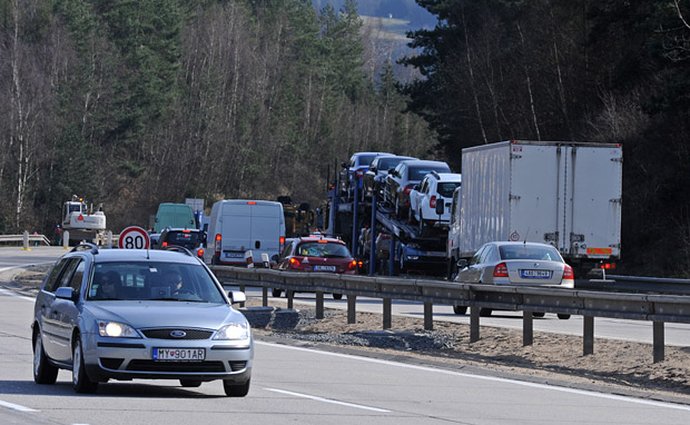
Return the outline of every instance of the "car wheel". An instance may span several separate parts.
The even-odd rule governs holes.
[[[78,393],[92,393],[96,391],[98,386],[98,382],[91,381],[87,374],[83,356],[83,349],[82,351],[80,336],[76,335],[73,350],[72,381],[74,390]]]
[[[492,309],[486,308],[480,308],[480,310],[479,315],[482,317],[490,317],[492,314]]]
[[[40,384],[54,384],[56,381],[58,373],[58,368],[54,366],[49,362],[42,345],[42,340],[40,331],[36,331],[34,337],[33,375],[35,383]]]
[[[198,387],[201,385],[202,381],[198,380],[181,379],[180,381],[180,385],[187,388]]]
[[[332,296],[334,300],[341,300],[343,296],[343,294],[335,293],[333,293]]]
[[[272,291],[272,296],[277,298],[281,296],[282,290],[280,289],[275,289],[275,287]]]
[[[231,380],[223,380],[223,384],[224,390],[226,395],[230,397],[243,397],[247,395],[250,387],[250,379],[243,383],[237,383]]]
[[[542,318],[545,316],[545,312],[534,312],[532,313],[533,317]]]
[[[562,320],[567,320],[569,319],[571,315],[569,314],[565,314],[559,313],[558,312],[557,317]]]
[[[460,315],[465,315],[467,311],[468,306],[453,306],[453,310],[455,314]]]

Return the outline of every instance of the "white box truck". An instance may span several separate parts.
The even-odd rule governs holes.
[[[549,243],[556,247],[571,265],[582,271],[602,261],[616,261],[620,256],[622,177],[622,147],[617,144],[574,142],[544,142],[513,140],[462,149],[462,165],[463,183],[454,196],[447,251],[450,277],[459,258],[469,259],[484,243],[491,241],[525,241]]]
[[[279,255],[285,241],[285,223],[282,204],[278,202],[259,200],[235,200],[220,200],[212,206],[209,224],[207,249],[204,254],[204,261],[209,264],[246,266],[245,252],[251,251],[254,259],[259,262],[263,253],[267,253],[270,260]]]

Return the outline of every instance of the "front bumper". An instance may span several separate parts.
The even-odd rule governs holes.
[[[207,381],[220,379],[238,382],[245,382],[250,378],[253,360],[253,343],[243,347],[232,346],[228,341],[206,339],[202,340],[187,340],[115,338],[107,338],[91,334],[84,343],[84,359],[87,372],[90,378],[95,381],[143,379],[183,379]],[[206,351],[205,360],[197,362],[174,362],[154,361],[152,351],[153,347],[166,348],[204,348]]]

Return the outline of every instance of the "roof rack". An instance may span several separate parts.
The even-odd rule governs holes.
[[[188,249],[184,247],[177,245],[170,245],[164,248],[164,250],[169,251],[179,252],[187,255],[192,257],[196,256]]]
[[[84,250],[88,250],[94,255],[98,254],[99,250],[97,245],[89,242],[83,241],[82,241],[71,250],[69,251],[71,252],[75,252]]]

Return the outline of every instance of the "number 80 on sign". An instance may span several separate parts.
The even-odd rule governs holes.
[[[121,231],[118,241],[118,247],[121,249],[150,249],[150,239],[148,234],[145,229],[137,226],[130,226]]]

